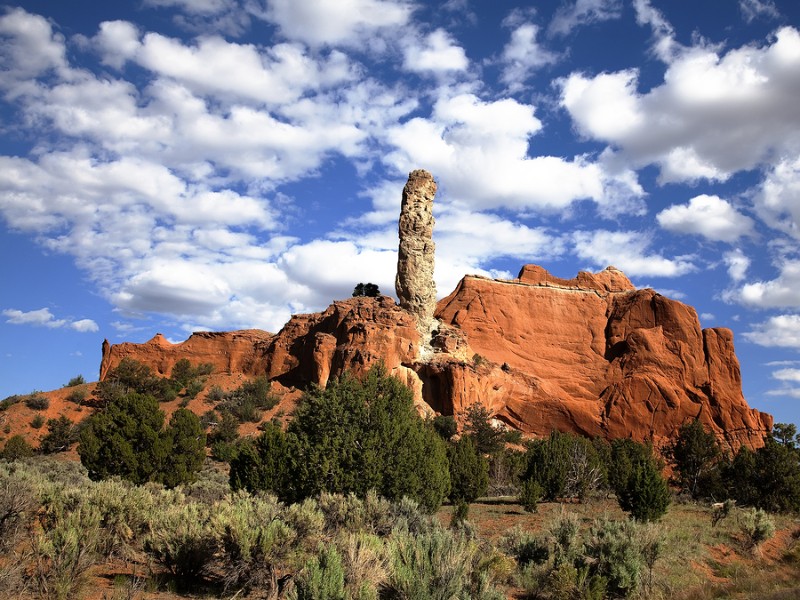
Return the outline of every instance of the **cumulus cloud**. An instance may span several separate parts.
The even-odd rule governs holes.
[[[424,165],[447,183],[449,195],[465,205],[480,210],[504,207],[516,210],[535,209],[550,211],[567,208],[576,200],[589,199],[599,203],[605,202],[609,191],[617,198],[642,195],[642,190],[629,171],[618,174],[608,172],[598,163],[580,155],[570,160],[552,156],[529,156],[529,139],[543,126],[535,114],[534,107],[509,98],[495,101],[484,101],[472,94],[460,94],[451,97],[445,95],[436,101],[431,118],[417,117],[389,130],[387,137],[396,150],[384,157],[384,161],[400,173],[405,173],[419,165]]]
[[[800,155],[781,159],[770,169],[755,195],[754,203],[759,216],[770,226],[800,240],[800,203],[796,202],[800,194]]]
[[[752,261],[744,254],[742,250],[737,248],[726,253],[723,258],[728,269],[728,273],[733,282],[741,282],[745,277]]]
[[[555,13],[548,30],[551,35],[566,35],[577,27],[589,25],[595,23],[619,18],[622,11],[622,2],[618,0],[577,0],[563,5]]]
[[[761,323],[755,324],[752,329],[744,333],[745,339],[756,344],[767,347],[778,347],[800,349],[800,315],[794,314],[786,314],[774,316]]]
[[[61,34],[54,32],[49,22],[41,16],[31,14],[20,8],[13,8],[0,18],[0,38],[3,42],[0,46],[0,64],[4,75],[0,82],[0,88],[11,83],[39,76],[49,71],[64,72],[67,66],[64,39]]]
[[[678,277],[696,269],[689,257],[668,258],[648,251],[653,236],[633,231],[615,231],[599,230],[594,232],[579,231],[574,234],[574,251],[576,255],[597,267],[615,266],[630,276],[645,276]]]
[[[772,280],[754,282],[743,285],[739,292],[739,298],[742,303],[763,308],[779,308],[800,307],[800,260],[786,260],[781,266],[779,276]]]
[[[289,0],[272,0],[268,5],[266,17],[277,25],[287,38],[301,41],[314,46],[343,44],[348,45],[356,45],[376,32],[388,28],[402,28],[409,21],[413,8],[409,2],[393,0],[319,0],[312,3]]]
[[[558,60],[558,55],[542,47],[538,41],[539,27],[533,23],[525,22],[514,27],[509,41],[504,48],[501,57],[502,71],[501,80],[508,88],[509,92],[517,92],[526,87],[526,81],[530,75],[543,66],[554,63]]]
[[[16,309],[6,309],[1,312],[7,318],[6,323],[17,325],[24,325],[41,326],[55,329],[58,328],[68,328],[80,332],[95,332],[99,330],[98,326],[92,319],[82,319],[72,321],[68,319],[58,319],[52,314],[48,308],[37,309],[39,310],[23,311]]]
[[[409,71],[420,73],[426,73],[443,74],[464,71],[468,68],[469,62],[463,48],[459,46],[449,33],[442,29],[437,29],[418,41],[410,44],[405,48],[404,68]]]
[[[661,227],[670,231],[687,234],[697,234],[713,241],[733,242],[746,235],[751,234],[754,226],[753,220],[737,211],[730,203],[714,195],[707,195],[703,194],[690,199],[689,203],[684,205],[673,205],[657,214],[656,218]]]
[[[690,182],[702,179],[725,181],[736,171],[753,168],[776,155],[791,153],[800,143],[798,130],[785,124],[800,120],[800,105],[796,101],[796,91],[800,82],[800,31],[785,26],[766,44],[760,47],[748,45],[721,54],[717,48],[700,45],[683,49],[670,56],[663,83],[646,92],[639,92],[639,74],[635,69],[591,76],[575,72],[561,82],[561,104],[570,114],[580,132],[588,138],[604,141],[638,165],[655,164],[660,166],[660,182]],[[647,19],[659,22],[648,3],[636,2]]]

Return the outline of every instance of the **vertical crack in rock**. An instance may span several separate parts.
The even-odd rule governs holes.
[[[416,170],[411,172],[403,191],[401,209],[399,220],[399,247],[397,272],[395,286],[401,307],[416,317],[421,339],[420,353],[422,358],[431,352],[430,342],[434,321],[433,317],[436,306],[436,289],[434,280],[435,246],[432,237],[434,222],[432,211],[433,202],[437,187],[432,175],[424,170]]]

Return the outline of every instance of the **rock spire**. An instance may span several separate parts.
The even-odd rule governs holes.
[[[401,307],[416,317],[421,338],[423,351],[428,345],[433,324],[433,316],[436,309],[436,289],[434,280],[435,246],[432,237],[433,226],[435,222],[432,212],[433,202],[437,187],[432,175],[424,170],[413,170],[403,190],[401,209],[399,220],[399,247],[397,272],[395,286]]]

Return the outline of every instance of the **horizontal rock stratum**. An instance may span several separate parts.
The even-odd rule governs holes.
[[[460,415],[472,403],[481,402],[500,420],[526,434],[544,436],[554,429],[607,438],[629,437],[661,444],[689,419],[700,418],[728,447],[760,446],[762,437],[772,427],[772,417],[749,407],[742,394],[740,370],[730,329],[702,329],[694,308],[648,289],[636,289],[623,273],[612,267],[595,274],[582,272],[570,280],[554,277],[540,266],[525,265],[516,280],[496,280],[466,275],[453,292],[437,304],[438,329],[433,338],[434,356],[420,360],[420,338],[415,317],[387,297],[339,300],[320,313],[295,315],[277,335],[255,330],[221,333],[197,333],[181,344],[171,344],[160,335],[145,344],[104,345],[100,379],[125,356],[144,363],[166,376],[178,360],[185,357],[194,363],[212,363],[218,374],[264,375],[284,390],[302,389],[312,384],[321,385],[346,371],[361,373],[379,361],[413,389],[420,411]]]

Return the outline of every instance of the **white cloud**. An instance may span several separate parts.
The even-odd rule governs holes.
[[[206,15],[212,15],[221,13],[231,9],[235,4],[230,0],[143,0],[144,4],[148,6],[159,7],[176,7],[190,13]]]
[[[196,47],[156,33],[147,33],[144,37],[135,57],[138,63],[157,74],[179,81],[193,91],[203,94],[212,93],[220,97],[230,96],[267,103],[286,103],[297,99],[307,91],[351,79],[353,75],[345,55],[337,51],[332,51],[326,61],[312,59],[300,44],[278,44],[264,51],[254,45],[232,43],[217,36],[199,38]]]
[[[95,332],[99,331],[99,327],[93,320],[89,319],[82,319],[70,323],[69,327],[79,332]]]
[[[733,282],[740,282],[745,278],[748,268],[750,267],[751,261],[742,251],[743,250],[737,248],[726,253],[723,258],[728,269],[728,273]]]
[[[800,198],[800,154],[793,157],[782,158],[770,169],[755,196],[754,203],[759,216],[770,226],[800,240],[800,202],[796,199]]]
[[[299,2],[295,0],[272,0],[268,3],[267,18],[278,25],[282,33],[290,39],[302,41],[313,46],[342,44],[347,45],[354,45],[380,30],[390,28],[401,28],[406,25],[411,15],[413,7],[409,2],[392,0],[317,0],[313,2]]]
[[[794,314],[786,314],[772,317],[761,323],[754,325],[752,329],[744,333],[744,337],[749,341],[762,346],[771,347],[779,347],[800,349],[800,315]]]
[[[751,234],[754,226],[753,220],[737,211],[731,204],[715,195],[707,195],[703,194],[690,199],[688,204],[671,206],[657,214],[656,218],[661,227],[672,232],[688,234],[698,234],[713,241],[733,242],[744,236]]]
[[[766,160],[792,152],[800,143],[798,128],[785,126],[800,121],[800,104],[796,100],[796,91],[800,83],[800,31],[784,26],[764,47],[746,46],[720,54],[716,48],[701,45],[683,49],[670,57],[663,84],[645,92],[639,92],[638,72],[631,70],[589,76],[575,72],[561,82],[561,104],[568,110],[580,132],[587,137],[607,142],[637,165],[656,164],[661,167],[660,182],[665,183],[705,179],[723,181],[739,170],[754,168]]]
[[[503,207],[519,210],[533,209],[549,211],[563,210],[577,200],[590,199],[603,204],[610,193],[618,200],[643,194],[629,171],[616,174],[605,171],[602,165],[580,156],[569,161],[559,157],[547,156],[529,157],[529,140],[543,125],[534,115],[534,107],[511,99],[485,102],[471,94],[461,94],[451,97],[444,96],[436,102],[431,118],[413,118],[402,125],[388,129],[387,139],[397,149],[383,159],[400,174],[422,166],[446,182],[448,193],[454,201],[477,210],[493,209]]]
[[[763,308],[777,308],[800,307],[800,261],[794,260],[787,260],[781,265],[780,274],[776,279],[765,281],[759,281],[743,285],[739,292],[739,299],[742,303]]]
[[[749,23],[758,18],[775,19],[780,17],[780,13],[772,0],[739,0],[739,7],[746,21]]]
[[[622,10],[622,0],[575,0],[574,2],[563,5],[557,10],[549,27],[549,34],[566,35],[579,26],[585,26],[595,23],[620,18]]]
[[[7,318],[6,323],[16,325],[25,325],[42,326],[50,328],[68,328],[73,329],[79,332],[95,332],[99,330],[97,325],[92,319],[84,319],[72,321],[65,319],[56,319],[47,307],[37,310],[27,311],[23,311],[16,309],[6,309],[1,312]]]
[[[13,8],[0,18],[0,38],[3,42],[0,46],[0,66],[4,75],[0,80],[0,88],[23,80],[39,76],[51,70],[61,72],[66,69],[66,53],[63,36],[54,32],[49,22],[41,16],[28,13],[21,8]]]
[[[100,23],[99,30],[94,39],[101,56],[102,63],[120,70],[125,63],[133,58],[141,47],[140,34],[135,25],[125,21],[118,20]]]
[[[512,31],[510,40],[504,48],[501,58],[503,66],[501,81],[508,86],[509,92],[515,92],[525,88],[528,77],[539,68],[557,61],[558,55],[545,49],[538,43],[537,38],[539,27],[532,23],[522,23]]]
[[[574,251],[577,256],[598,267],[613,265],[629,276],[645,276],[678,277],[696,269],[689,257],[679,257],[672,259],[648,252],[652,237],[642,233],[631,231],[613,231],[599,230],[594,232],[579,231],[574,234]]]
[[[458,45],[449,33],[442,29],[437,29],[421,39],[408,45],[404,52],[404,68],[409,71],[421,73],[430,72],[436,74],[443,74],[464,71],[470,66],[464,49]]]
[[[772,375],[773,378],[783,381],[787,381],[800,383],[800,369],[792,368],[788,368],[784,369],[781,369],[773,372]]]

